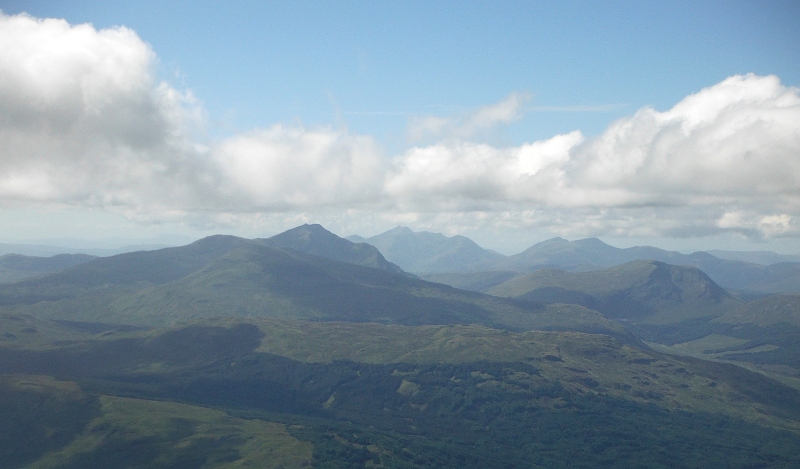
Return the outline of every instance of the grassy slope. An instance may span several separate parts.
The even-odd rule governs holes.
[[[795,387],[800,388],[800,295],[777,295],[750,302],[717,317],[705,324],[697,326],[704,332],[699,338],[660,345],[652,344],[661,350],[673,353],[695,356],[700,358],[736,362],[769,374]]]
[[[133,326],[65,321],[56,321],[38,318],[29,314],[0,314],[0,346],[11,349],[44,350],[57,348],[88,341],[122,339],[120,338],[140,337],[147,332],[147,328]]]
[[[219,466],[248,457],[250,449],[264,448],[266,435],[276,435],[278,447],[308,448],[286,436],[284,430],[313,443],[315,461],[343,460],[370,461],[396,462],[391,467],[489,467],[498,462],[486,457],[501,450],[507,463],[556,467],[566,454],[558,441],[584,448],[573,462],[589,468],[611,457],[627,468],[655,463],[654,444],[685,448],[675,467],[694,467],[687,462],[729,456],[741,466],[771,457],[787,462],[785,449],[776,449],[777,456],[764,455],[764,437],[779,441],[782,448],[791,448],[796,438],[760,426],[798,430],[800,395],[761,376],[732,366],[681,359],[634,348],[606,336],[572,333],[540,332],[515,333],[476,326],[419,326],[312,322],[260,319],[251,325],[229,318],[205,321],[191,327],[141,333],[141,338],[110,339],[30,352],[0,349],[0,371],[22,366],[34,373],[72,377],[94,393],[125,395],[129,398],[102,397],[99,409],[53,452],[53,459],[83,468],[137,447],[146,449],[135,453],[150,467],[195,455]],[[218,412],[192,406],[142,400],[145,396],[207,406],[224,406],[239,415],[305,426],[294,430],[261,421],[241,421]],[[602,433],[585,433],[580,428],[605,428]],[[547,434],[558,439],[548,444]],[[496,431],[484,433],[490,424]]]
[[[46,376],[17,375],[0,377],[0,399],[7,415],[0,427],[5,455],[0,467],[17,467],[21,462],[31,469],[102,468],[111,465],[118,468],[149,467],[190,467],[247,468],[307,468],[311,460],[312,446],[289,435],[284,425],[260,420],[245,420],[231,417],[220,411],[185,404],[118,397],[86,395],[75,382],[55,380]],[[38,403],[36,415],[21,415],[25,408],[15,408],[22,396],[29,401]],[[26,422],[25,429],[31,440],[21,437],[22,428],[13,422]]]
[[[264,317],[414,324],[432,324],[473,323],[512,329],[543,329],[574,330],[625,335],[623,328],[593,311],[577,306],[547,306],[498,298],[410,278],[399,274],[251,244],[231,251],[212,261],[203,268],[180,279],[159,285],[121,285],[98,289],[77,297],[16,307],[17,312],[25,311],[41,317],[82,321],[160,326],[207,317],[225,316],[246,317]]]
[[[213,260],[233,250],[252,243],[240,238],[219,235],[202,239],[186,246],[149,251],[132,252],[109,257],[104,257],[52,274],[11,284],[0,285],[0,306],[29,305],[44,301],[55,301],[122,289],[141,288],[145,286],[163,284],[178,280],[200,269]]]
[[[733,298],[696,269],[642,261],[596,272],[576,273],[547,270],[510,280],[490,290],[494,294],[546,301],[571,301],[596,309],[608,317],[624,321],[634,333],[662,351],[741,363],[769,373],[796,386],[800,379],[800,297],[793,295],[770,296],[745,304]]]
[[[734,413],[761,421],[762,416],[750,402],[741,406],[735,402],[740,393],[734,380],[712,385],[704,364],[688,365],[680,359],[632,347],[605,336],[577,333],[534,331],[517,333],[474,326],[433,326],[413,327],[370,324],[325,324],[301,322],[266,321],[257,324],[265,334],[259,350],[306,362],[331,362],[337,360],[349,360],[368,363],[467,363],[481,361],[535,363],[545,377],[562,383],[575,392],[600,392],[635,400],[653,401],[670,408],[723,412],[738,408]],[[722,375],[731,371],[720,368]]]
[[[191,327],[144,331],[130,331],[118,339],[102,333],[72,344],[48,347],[35,346],[34,354],[8,355],[0,363],[3,368],[38,373],[58,372],[78,376],[109,373],[165,373],[208,364],[221,357],[247,354],[250,350],[284,357],[304,363],[329,363],[340,360],[371,364],[411,363],[416,364],[495,362],[518,362],[534,364],[546,378],[556,381],[576,393],[599,392],[640,401],[651,401],[670,408],[723,412],[763,419],[756,409],[764,410],[769,403],[756,404],[751,398],[743,398],[736,382],[722,378],[712,387],[706,364],[687,364],[676,358],[633,347],[607,336],[569,332],[533,331],[518,333],[472,325],[418,326],[383,325],[371,323],[321,323],[289,320],[220,318],[205,320]]]

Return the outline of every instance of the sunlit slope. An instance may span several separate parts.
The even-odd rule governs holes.
[[[673,408],[727,412],[733,409],[759,419],[751,406],[754,400],[789,407],[800,405],[800,392],[785,387],[760,375],[729,365],[699,361],[690,361],[631,346],[607,336],[570,332],[531,331],[525,332],[509,332],[477,326],[388,326],[376,324],[325,324],[296,321],[267,321],[255,322],[264,334],[259,351],[274,354],[308,363],[329,363],[339,360],[378,364],[405,363],[420,364],[494,362],[521,362],[531,364],[541,371],[540,376],[556,381],[576,392],[598,392],[636,400],[656,402],[660,405]],[[791,411],[795,419],[800,419],[800,407]],[[749,403],[741,405],[734,403],[740,398]]]
[[[115,325],[92,323],[85,323],[43,319],[29,314],[0,313],[0,346],[15,349],[28,349],[32,350],[53,348],[88,340],[96,340],[101,337],[111,339],[139,335],[147,328],[125,325]]]
[[[75,383],[38,375],[0,376],[0,436],[0,468],[28,467],[32,469],[79,468],[83,469],[160,467],[267,468],[307,468],[312,458],[312,445],[290,436],[284,425],[260,420],[247,420],[231,417],[220,411],[184,404],[88,394]]]
[[[180,462],[186,467],[274,467],[278,457],[286,457],[287,468],[299,453],[318,467],[348,461],[348,467],[380,466],[433,468],[558,467],[567,457],[574,467],[597,467],[614,460],[621,467],[689,467],[721,465],[725,467],[790,467],[800,461],[800,393],[765,377],[731,365],[668,356],[630,346],[606,336],[567,332],[508,332],[477,326],[407,326],[354,323],[323,323],[260,319],[245,323],[232,317],[115,340],[106,337],[51,349],[27,350],[0,348],[0,373],[17,373],[4,389],[24,387],[22,392],[3,393],[5,413],[14,410],[31,430],[32,449],[50,442],[35,433],[57,428],[62,438],[29,460],[61,463],[43,467],[104,467],[97,462],[116,457],[152,468]],[[51,398],[38,414],[20,412],[34,393],[49,385],[74,394],[66,408]]]
[[[184,246],[147,251],[138,251],[107,257],[98,258],[56,273],[20,282],[12,286],[0,285],[0,305],[29,304],[44,300],[54,300],[80,296],[100,290],[129,289],[174,282],[202,269],[215,260],[234,250],[250,246],[272,246],[330,258],[338,261],[398,272],[402,272],[399,268],[385,260],[376,249],[368,245],[358,245],[338,237],[318,225],[304,225],[267,239],[249,240],[232,236],[218,235],[207,237]]]
[[[384,325],[372,323],[322,323],[291,320],[227,318],[210,320],[175,328],[142,332],[117,339],[101,336],[51,348],[25,349],[0,348],[0,373],[28,373],[57,376],[62,379],[97,379],[119,381],[112,388],[138,389],[150,389],[151,379],[130,379],[136,376],[172,376],[176,379],[196,373],[197,385],[214,369],[223,365],[221,379],[252,381],[258,377],[278,382],[282,379],[265,370],[285,362],[271,358],[276,356],[306,364],[333,364],[341,361],[374,365],[408,364],[421,365],[500,363],[522,363],[537,369],[536,377],[575,393],[596,392],[677,409],[730,413],[757,420],[766,415],[800,421],[800,393],[762,376],[730,365],[682,359],[631,346],[605,335],[544,331],[510,332],[475,325],[421,326]],[[305,386],[291,381],[285,385]],[[321,373],[325,367],[311,367]]]
[[[695,319],[713,317],[737,307],[741,304],[700,270],[685,266],[676,266],[654,261],[635,261],[605,270],[588,272],[569,272],[546,269],[509,280],[488,290],[493,295],[553,303],[574,303],[598,310],[608,317],[637,323],[670,324]]]
[[[31,304],[41,301],[78,297],[98,291],[165,284],[182,278],[206,266],[209,262],[238,248],[253,244],[249,241],[238,237],[217,235],[205,238],[185,246],[148,251],[140,251],[98,258],[86,263],[59,272],[33,279],[26,280],[10,285],[0,285],[0,306],[20,304]]]
[[[795,386],[800,388],[800,295],[777,295],[750,302],[721,315],[706,323],[693,325],[694,333],[682,340],[680,335],[663,334],[661,342],[669,346],[668,351],[715,359],[732,361],[757,366],[761,369],[779,375]]]

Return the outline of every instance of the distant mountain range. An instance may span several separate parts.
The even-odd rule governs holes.
[[[49,257],[61,254],[86,254],[94,256],[109,256],[128,252],[159,249],[170,246],[166,244],[139,244],[127,245],[116,248],[107,248],[71,247],[58,245],[42,244],[10,243],[0,243],[0,255],[11,254],[16,254],[35,257]]]
[[[570,271],[584,271],[597,270],[639,260],[651,260],[677,265],[686,265],[695,267],[703,271],[713,280],[726,288],[761,292],[776,293],[800,292],[800,263],[789,263],[778,266],[770,266],[742,261],[721,259],[703,251],[687,254],[645,246],[620,249],[611,246],[595,238],[591,238],[575,241],[568,241],[561,238],[555,238],[537,244],[519,254],[514,255],[494,264],[487,266],[482,270],[492,270],[529,272],[543,268],[553,268]]]
[[[734,298],[701,271],[695,267],[671,265],[656,261],[635,261],[603,270],[587,272],[568,272],[550,269],[544,269],[512,279],[488,289],[487,293],[503,297],[510,297],[548,303],[579,304],[598,311],[611,318],[638,323],[671,324],[700,319],[710,319],[737,307],[743,303]]]
[[[404,271],[432,281],[474,291],[483,291],[518,275],[548,268],[575,272],[599,270],[637,260],[653,260],[675,265],[687,265],[696,267],[708,274],[711,279],[745,299],[753,299],[767,294],[784,293],[800,293],[800,255],[785,255],[767,251],[713,251],[688,254],[646,246],[619,249],[594,238],[572,241],[556,238],[541,242],[517,254],[508,256],[483,248],[464,236],[448,237],[439,233],[413,231],[405,227],[398,227],[367,239],[356,235],[335,239],[319,234],[327,231],[319,225],[303,225],[270,238],[253,240],[255,242],[397,272]],[[27,267],[18,269],[11,264],[22,261],[0,261],[0,284],[55,271],[70,265],[62,260],[31,259],[23,262],[32,265],[50,265],[54,267]],[[0,245],[0,252],[33,253],[38,256],[77,252],[51,246],[17,245]],[[157,248],[155,246],[130,247],[119,250],[125,252]],[[94,254],[107,256],[120,252],[108,250],[97,250]]]
[[[594,238],[572,241],[556,238],[538,243],[518,254],[507,256],[482,248],[464,236],[447,237],[439,233],[416,232],[404,227],[398,227],[370,238],[350,237],[374,245],[390,261],[426,279],[476,291],[483,291],[514,276],[547,268],[575,272],[600,270],[638,260],[651,260],[676,265],[692,266],[701,270],[717,283],[729,289],[757,294],[776,293],[800,293],[800,262],[788,262],[799,258],[768,252],[750,252],[716,251],[720,257],[704,251],[687,254],[647,246],[616,248]]]
[[[610,461],[622,467],[796,467],[800,458],[800,295],[772,295],[745,303],[696,266],[630,258],[642,255],[734,269],[748,267],[751,274],[792,283],[793,263],[766,265],[718,258],[704,252],[687,255],[649,248],[616,249],[596,240],[549,240],[513,257],[487,252],[467,239],[399,229],[377,236],[406,267],[462,269],[425,277],[457,279],[468,291],[414,277],[373,245],[342,239],[318,225],[303,225],[265,240],[214,235],[184,246],[107,256],[1,257],[1,268],[35,276],[0,286],[0,467],[104,468],[113,460],[118,467],[371,467],[446,468],[608,466]]]
[[[410,259],[428,259],[426,266],[447,265],[471,271],[425,275],[426,281],[416,278],[385,258],[376,247],[340,238],[319,225],[302,225],[270,238],[249,240],[230,236],[212,236],[181,247],[127,253],[109,257],[61,256],[46,259],[11,255],[0,259],[0,265],[35,277],[0,286],[0,308],[7,312],[30,313],[42,318],[148,326],[162,326],[217,316],[283,318],[323,321],[378,322],[388,324],[474,324],[510,330],[565,330],[604,333],[635,344],[634,336],[667,347],[717,337],[711,349],[739,361],[792,365],[800,356],[800,328],[795,324],[761,323],[777,303],[794,305],[789,296],[768,298],[748,306],[693,262],[732,282],[737,278],[751,289],[792,291],[800,270],[797,262],[765,265],[720,259],[704,252],[688,255],[646,247],[618,249],[594,239],[570,242],[559,238],[540,243],[517,255],[508,257],[486,251],[464,238],[413,232],[402,227],[375,238]],[[627,259],[650,256],[674,261],[636,260],[613,265]],[[789,306],[785,314],[800,314]],[[425,241],[414,249],[416,239]],[[477,270],[482,265],[494,270]]]
[[[505,256],[496,252],[482,248],[470,239],[463,236],[447,237],[440,233],[422,232],[415,232],[405,227],[397,227],[386,232],[366,239],[358,236],[348,237],[352,241],[357,241],[367,243],[376,247],[386,258],[395,263],[407,271],[417,274],[422,274],[440,272],[459,272],[480,269],[485,265],[502,260]]]
[[[42,257],[28,256],[17,254],[5,254],[0,257],[0,283],[6,283],[53,272],[57,272],[76,265],[91,261],[97,257],[85,254],[60,254],[49,257]]]
[[[211,236],[186,246],[125,254],[97,259],[48,275],[0,286],[0,305],[7,311],[27,312],[42,317],[64,320],[158,326],[217,316],[289,318],[328,321],[379,322],[393,324],[477,324],[514,330],[539,329],[593,331],[631,339],[624,329],[596,312],[577,305],[548,306],[532,302],[504,299],[411,278],[384,259],[374,247],[345,240],[316,225],[304,225],[272,238],[251,240],[229,236]]]
[[[770,265],[779,263],[794,262],[800,262],[800,255],[792,255],[780,254],[770,251],[740,251],[718,250],[709,250],[707,252],[721,259],[735,260],[765,265]]]

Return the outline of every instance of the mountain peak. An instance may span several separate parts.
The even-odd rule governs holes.
[[[394,228],[387,231],[383,233],[384,235],[388,234],[397,235],[411,235],[416,234],[414,231],[407,227],[403,226],[398,226]]]
[[[539,242],[535,244],[526,250],[531,250],[535,248],[541,248],[551,246],[569,244],[569,241],[561,237],[555,237],[550,239]]]
[[[310,248],[321,248],[320,244],[336,244],[340,248],[352,243],[344,239],[339,237],[318,224],[304,224],[268,238],[269,244],[275,245],[279,247],[305,251]]]
[[[399,267],[387,261],[375,247],[362,243],[357,244],[336,235],[318,224],[303,224],[267,239],[259,240],[262,244],[285,249],[290,249],[339,261],[371,267],[394,272],[403,272]]]
[[[399,226],[364,241],[376,247],[390,260],[408,271],[420,274],[439,272],[459,271],[465,269],[469,270],[505,257],[499,254],[480,247],[475,242],[464,236],[458,236],[448,237],[441,233],[430,232],[426,231],[418,232],[413,231],[407,227]]]
[[[575,241],[573,243],[587,247],[598,248],[610,248],[611,246],[599,239],[594,237],[592,238],[587,238]]]

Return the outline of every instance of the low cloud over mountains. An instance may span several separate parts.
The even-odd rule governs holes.
[[[341,128],[278,124],[213,141],[203,137],[204,110],[189,90],[178,89],[156,77],[157,55],[134,31],[123,27],[99,30],[89,25],[70,25],[66,21],[0,13],[0,191],[0,206],[75,206],[114,211],[139,220],[205,219],[207,223],[236,223],[236,219],[266,213],[273,217],[294,217],[303,213],[346,215],[355,227],[365,219],[446,221],[457,217],[461,226],[476,229],[482,226],[543,227],[568,235],[695,236],[734,231],[753,238],[800,236],[800,89],[783,85],[777,76],[737,75],[690,95],[665,112],[646,107],[609,125],[601,135],[590,138],[577,131],[517,146],[497,147],[475,137],[488,127],[508,124],[522,112],[527,95],[514,93],[500,103],[460,117],[419,118],[408,126],[417,139],[437,139],[391,156],[376,139]]]

